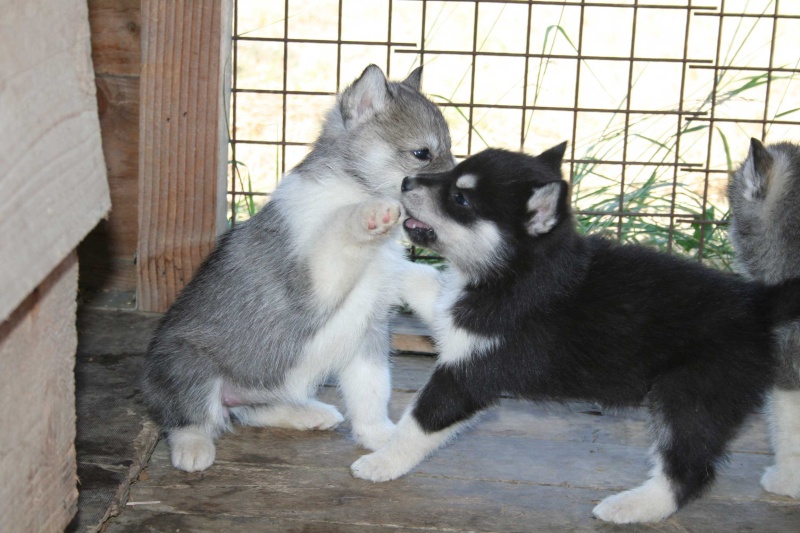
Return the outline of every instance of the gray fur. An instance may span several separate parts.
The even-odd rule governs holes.
[[[250,388],[273,388],[279,383],[303,344],[324,321],[326,316],[315,308],[310,298],[309,282],[305,268],[292,253],[284,223],[275,204],[267,204],[254,218],[222,236],[216,248],[190,283],[181,293],[162,320],[150,344],[145,368],[144,395],[162,429],[202,422],[207,411],[206,400],[210,391],[210,377],[219,376]],[[266,250],[280,250],[270,254]]]
[[[729,182],[728,191],[731,213],[729,234],[735,249],[736,269],[750,278],[763,281],[771,285],[800,276],[800,145],[784,142],[764,146],[758,139],[752,139],[747,158],[733,174]],[[779,343],[779,352],[783,367],[779,374],[779,388],[800,389],[800,322],[780,327],[777,332]]]
[[[143,392],[150,411],[163,430],[193,426],[211,426],[217,423],[209,418],[209,399],[220,382],[235,388],[256,389],[267,394],[283,386],[287,373],[298,366],[304,347],[343,305],[321,305],[314,292],[310,261],[295,241],[297,226],[316,213],[297,213],[295,198],[302,197],[303,188],[318,196],[322,190],[353,191],[352,204],[386,197],[399,199],[402,176],[419,172],[447,170],[454,164],[446,122],[438,108],[418,91],[421,72],[418,68],[403,82],[388,82],[379,68],[371,64],[356,81],[341,94],[327,116],[320,135],[307,157],[285,177],[272,199],[257,215],[222,236],[216,247],[162,319],[149,346],[144,369]],[[388,324],[392,302],[380,302],[364,329],[362,346],[375,351],[375,357],[386,361],[389,349]],[[430,149],[431,161],[420,161],[410,153],[421,148]],[[342,204],[341,194],[333,199]]]

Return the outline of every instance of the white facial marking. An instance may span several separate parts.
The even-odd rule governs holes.
[[[476,187],[478,179],[475,175],[469,174],[465,174],[458,178],[455,184],[457,188],[462,189],[473,189]]]

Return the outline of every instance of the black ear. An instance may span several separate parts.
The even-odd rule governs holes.
[[[413,70],[408,76],[405,80],[401,83],[419,92],[421,89],[421,80],[423,68],[424,67],[420,66]]]
[[[537,158],[549,167],[560,174],[563,159],[567,145],[566,141],[551,148],[540,154]]]
[[[370,118],[385,108],[389,97],[389,92],[386,77],[380,68],[371,63],[363,72],[359,78],[342,93],[340,105],[346,128],[350,128]]]
[[[527,210],[530,217],[526,225],[529,235],[536,236],[546,234],[554,228],[564,215],[564,203],[568,187],[566,181],[558,180],[533,189],[532,193],[527,203]]]

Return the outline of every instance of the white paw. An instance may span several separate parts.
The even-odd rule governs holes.
[[[777,464],[767,468],[761,479],[761,484],[764,489],[770,492],[795,498],[800,498],[800,462],[787,462],[779,468]]]
[[[315,400],[311,400],[306,403],[300,404],[279,404],[267,406],[244,406],[231,408],[231,411],[238,422],[244,425],[267,427],[276,427],[300,430],[324,430],[331,429],[339,425],[345,419],[335,407]]]
[[[193,472],[205,470],[213,464],[215,457],[215,446],[213,440],[203,433],[198,431],[180,429],[171,431],[169,438],[171,461],[175,468],[189,472]]]
[[[296,429],[307,430],[328,430],[336,427],[344,421],[344,417],[334,406],[320,402],[314,402],[303,409],[293,421]]]
[[[396,425],[389,421],[385,423],[378,425],[359,428],[353,430],[353,436],[357,443],[367,449],[374,451],[384,447],[391,439],[394,435],[396,430]]]
[[[619,524],[643,522],[655,522],[665,519],[677,510],[673,495],[668,488],[661,486],[656,486],[650,480],[643,485],[635,489],[630,490],[605,498],[593,510],[593,515],[602,520]]]
[[[353,476],[362,479],[375,482],[382,482],[395,479],[405,474],[412,469],[415,463],[407,464],[399,457],[386,452],[377,452],[363,456],[351,465],[351,472]]]
[[[377,236],[386,234],[398,224],[401,215],[402,209],[401,205],[398,201],[386,199],[371,202],[365,205],[362,211],[362,223],[369,234]]]

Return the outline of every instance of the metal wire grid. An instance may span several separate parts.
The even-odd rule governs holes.
[[[539,0],[518,1],[508,0],[405,0],[422,4],[419,39],[417,43],[393,41],[393,6],[402,0],[388,0],[387,40],[343,40],[342,35],[343,4],[348,0],[338,0],[337,37],[333,39],[291,38],[290,33],[290,0],[275,0],[283,3],[282,37],[256,37],[239,34],[239,0],[234,2],[233,55],[233,72],[230,141],[231,161],[237,161],[237,145],[256,144],[277,146],[280,152],[280,173],[286,172],[286,147],[307,145],[311,141],[287,138],[287,96],[330,96],[333,92],[288,90],[289,47],[299,44],[336,44],[336,87],[351,80],[341,80],[343,44],[385,48],[387,73],[391,73],[393,54],[414,54],[423,65],[427,56],[465,56],[471,58],[469,98],[465,101],[436,102],[441,106],[462,109],[468,123],[465,153],[456,157],[465,157],[473,151],[475,109],[504,109],[521,111],[519,148],[526,148],[527,113],[537,111],[572,111],[572,125],[569,157],[564,160],[569,166],[569,180],[574,181],[577,164],[614,164],[620,166],[618,204],[613,211],[577,210],[578,215],[615,218],[617,235],[621,236],[623,220],[630,217],[647,217],[660,220],[668,227],[667,249],[672,250],[676,224],[690,223],[700,227],[725,225],[724,217],[711,217],[708,212],[709,176],[729,171],[712,167],[712,130],[717,124],[728,123],[760,125],[762,139],[772,124],[800,127],[800,119],[770,117],[770,87],[776,73],[795,76],[800,70],[796,68],[776,67],[774,63],[777,25],[780,20],[800,19],[800,15],[782,13],[779,0],[770,3],[772,8],[756,13],[728,9],[725,0],[702,0],[696,5],[695,0],[658,4],[637,0],[614,2]],[[575,60],[574,104],[570,107],[539,105],[529,102],[528,90],[522,90],[522,105],[476,103],[476,59],[493,57],[517,57],[525,59],[524,78],[526,85],[530,83],[529,60]],[[726,20],[753,18],[770,20],[772,34],[768,66],[726,65],[721,63],[723,35]],[[478,28],[481,17],[481,7],[488,4],[527,5],[527,26],[525,51],[483,51],[478,44]],[[766,75],[766,93],[760,118],[721,117],[715,114],[719,73],[725,69]],[[676,109],[639,109],[631,106],[634,68],[639,63],[676,63],[681,65],[680,96]],[[574,54],[535,53],[531,51],[532,20],[539,6],[563,6],[580,10],[580,21]],[[683,14],[683,53],[679,58],[641,56],[636,54],[637,26],[640,13],[645,10],[677,11]],[[584,50],[584,32],[587,8],[614,8],[632,11],[629,53],[624,56],[591,54],[591,50]],[[677,117],[672,161],[640,161],[629,159],[628,140],[632,115],[668,115]],[[622,154],[618,160],[578,158],[576,152],[579,113],[619,114],[624,117]],[[472,50],[433,49],[426,45],[426,32],[431,5],[455,2],[473,5]],[[627,91],[622,108],[587,107],[579,105],[582,76],[587,61],[606,61],[627,64]],[[239,44],[244,42],[261,43],[280,43],[283,47],[283,76],[281,89],[263,89],[255,87],[240,87],[237,82]],[[282,98],[280,140],[241,138],[237,135],[238,96],[243,94],[263,94],[278,95]],[[655,166],[671,170],[671,203],[668,211],[626,210],[624,201],[629,169],[638,166]],[[710,70],[714,74],[710,108],[700,112],[684,108],[688,69]],[[696,17],[717,17],[719,21],[713,58],[689,57],[690,26]],[[679,184],[679,172],[703,175],[702,207],[699,214],[688,219],[676,210],[676,197]],[[681,159],[682,128],[687,123],[706,123],[709,133],[704,161],[687,162]],[[238,190],[234,164],[229,177],[231,224],[237,223],[237,198],[269,195],[265,192]],[[701,261],[704,256],[706,231],[700,231],[696,257]]]

